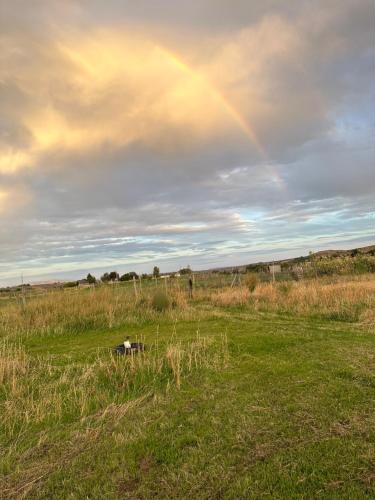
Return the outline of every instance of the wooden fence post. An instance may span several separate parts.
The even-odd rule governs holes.
[[[136,282],[135,276],[133,276],[133,280],[134,290],[135,296],[137,299],[138,294]]]

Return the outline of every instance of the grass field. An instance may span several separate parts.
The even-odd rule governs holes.
[[[0,315],[1,341],[0,353],[1,455],[0,482],[2,498],[364,498],[375,498],[375,276],[366,276],[283,284],[259,284],[252,293],[246,287],[198,289],[191,302],[183,289],[170,291],[170,307],[162,311],[154,310],[151,290],[135,298],[131,288],[117,289],[83,290],[73,294],[58,292],[30,299],[25,305],[15,301],[1,305]],[[123,341],[125,335],[145,341],[149,351],[136,357],[114,358],[109,349]]]

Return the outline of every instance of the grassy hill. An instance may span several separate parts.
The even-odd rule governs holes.
[[[235,271],[244,272],[248,271],[257,272],[266,270],[269,265],[277,264],[281,265],[283,269],[292,269],[293,266],[323,259],[332,259],[348,257],[366,257],[373,258],[375,255],[375,245],[369,245],[371,246],[362,247],[346,250],[324,250],[309,254],[309,255],[270,261],[264,261],[253,263],[246,265],[216,268],[212,271],[221,272],[229,272],[231,273]]]
[[[329,256],[327,257],[346,256],[353,256],[359,254],[365,255],[369,254],[370,255],[375,255],[375,245],[369,245],[371,246],[362,247],[346,250],[327,250],[319,251],[313,254],[315,256],[320,257]]]

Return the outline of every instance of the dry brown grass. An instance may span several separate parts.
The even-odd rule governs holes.
[[[259,281],[257,275],[254,273],[247,273],[244,278],[243,280],[244,284],[248,289],[251,293],[254,292],[255,289],[258,284]]]
[[[362,322],[370,327],[374,324],[373,313],[375,306],[375,274],[353,277],[337,277],[275,283],[257,283],[255,290],[251,293],[247,286],[218,288],[198,288],[194,293],[194,301],[188,301],[186,291],[168,290],[168,307],[161,312],[156,310],[153,305],[154,289],[146,289],[135,298],[133,289],[117,287],[105,286],[96,289],[52,292],[46,295],[29,299],[24,308],[20,302],[15,302],[2,306],[0,317],[0,336],[14,338],[30,335],[49,335],[79,333],[92,330],[116,328],[125,324],[139,325],[146,321],[159,321],[161,317],[166,320],[194,320],[214,314],[212,309],[199,307],[202,302],[220,307],[244,306],[257,311],[284,312],[295,314],[319,314],[328,318]]]
[[[82,290],[70,290],[51,292],[43,296],[30,298],[24,308],[20,302],[14,302],[2,307],[0,318],[0,333],[10,336],[35,334],[39,335],[73,333],[94,329],[114,328],[123,324],[138,324],[146,320],[157,320],[159,313],[153,308],[152,303],[153,289],[135,297],[132,290],[108,286],[103,286],[96,289]],[[173,290],[168,293],[170,305],[163,315],[172,319],[176,317],[190,319],[192,315],[185,294],[177,290]]]
[[[259,284],[252,297],[254,307],[259,310],[268,310],[304,314],[315,313],[330,316],[334,319],[344,319],[358,321],[361,310],[373,310],[375,306],[375,278],[372,274],[356,278],[337,279],[333,281],[318,279],[304,281],[275,284]]]
[[[229,287],[218,291],[213,292],[210,298],[214,305],[227,307],[230,306],[239,306],[248,304],[250,296],[250,292],[248,288],[244,287],[240,287],[230,288]]]
[[[375,307],[370,307],[372,308],[365,308],[360,315],[359,319],[361,324],[363,325],[370,330],[375,332]]]
[[[360,322],[371,326],[374,322],[375,300],[375,275],[364,275],[359,277],[327,279],[314,279],[302,281],[294,281],[270,283],[258,283],[253,293],[250,293],[246,286],[230,288],[229,287],[214,291],[200,290],[195,296],[201,301],[207,301],[221,307],[244,306],[257,311],[270,312],[284,312],[294,314],[307,315],[311,314],[318,315],[333,319]]]
[[[3,342],[0,346],[0,385],[8,384],[12,391],[15,392],[18,378],[25,375],[29,367],[29,361],[24,350],[21,346],[16,346]]]
[[[177,387],[180,388],[181,382],[181,378],[185,372],[189,373],[193,370],[212,367],[216,369],[224,368],[228,365],[229,355],[228,344],[226,335],[222,335],[216,343],[216,349],[212,350],[214,342],[214,338],[201,337],[198,332],[195,340],[184,345],[181,342],[176,344],[169,344],[165,355],[169,366],[171,370]]]

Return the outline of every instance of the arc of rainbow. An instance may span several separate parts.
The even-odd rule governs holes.
[[[168,60],[181,71],[190,77],[203,83],[209,91],[212,96],[217,100],[222,107],[252,143],[263,160],[267,160],[267,154],[256,135],[246,120],[216,86],[204,76],[199,73],[187,64],[178,56],[174,53],[159,45],[154,46]],[[264,165],[270,173],[273,181],[277,183],[279,188],[283,191],[287,193],[287,186],[285,181],[281,176],[277,168],[271,163]]]
[[[199,73],[188,65],[182,59],[172,52],[157,44],[156,49],[168,59],[175,67],[179,69],[191,78],[200,82],[206,87],[209,92],[218,102],[227,114],[237,125],[252,143],[262,157],[266,156],[265,151],[255,133],[245,119],[223,94],[208,78]]]

